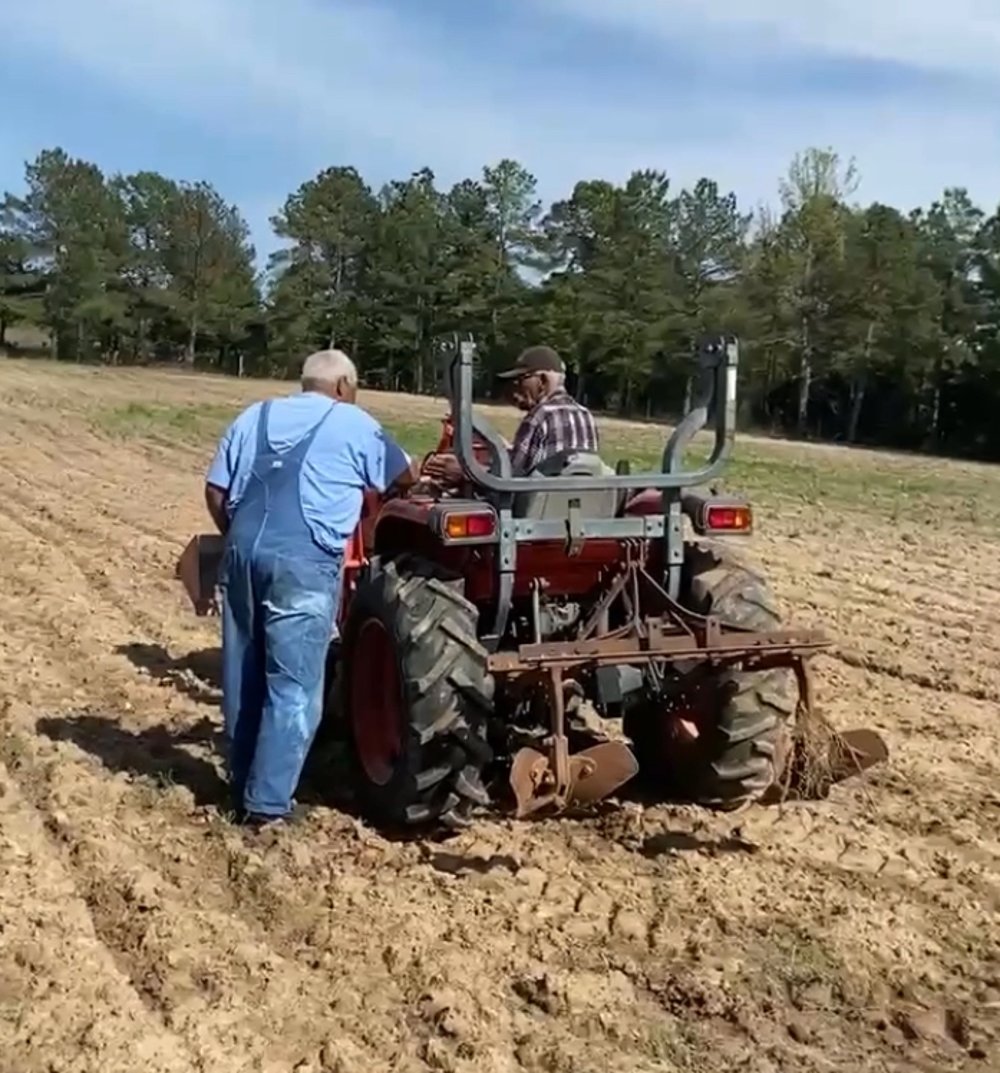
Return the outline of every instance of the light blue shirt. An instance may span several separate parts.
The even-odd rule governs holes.
[[[354,404],[335,402],[333,411],[319,430],[304,461],[300,477],[300,500],[305,519],[316,543],[332,553],[341,550],[358,525],[365,488],[383,492],[408,468],[409,458],[373,417]],[[206,482],[227,491],[227,511],[231,518],[248,484],[256,454],[259,419],[263,403],[258,402],[245,409],[224,432],[207,474]],[[267,436],[270,447],[279,452],[293,448],[324,416],[331,407],[330,398],[312,391],[274,399],[269,410]]]

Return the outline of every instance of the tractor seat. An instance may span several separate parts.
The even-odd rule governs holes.
[[[529,475],[539,480],[540,490],[516,494],[513,504],[513,514],[515,518],[535,520],[561,520],[569,518],[570,500],[579,500],[580,512],[584,518],[609,519],[616,517],[620,503],[620,492],[615,488],[577,492],[544,491],[543,485],[546,478],[554,476],[615,476],[615,471],[604,463],[598,454],[583,452],[563,453],[548,458]]]

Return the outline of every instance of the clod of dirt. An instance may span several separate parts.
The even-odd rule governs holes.
[[[540,971],[534,975],[515,980],[512,986],[515,994],[530,1005],[552,1016],[591,1016],[610,1011],[620,1011],[633,1009],[636,1001],[635,987],[624,972],[614,970],[609,972],[592,972],[586,971],[560,972]]]
[[[487,849],[480,853],[471,851],[463,853],[439,852],[426,854],[425,859],[437,872],[447,875],[462,877],[478,875],[486,876],[495,871],[510,874],[518,872],[518,863],[515,858],[507,854],[497,854]]]
[[[291,862],[295,869],[299,872],[307,872],[314,867],[314,855],[310,848],[306,843],[297,841],[290,846],[288,852]]]
[[[558,1045],[537,1035],[528,1035],[518,1040],[514,1053],[515,1058],[521,1068],[532,1073],[575,1073],[576,1068],[573,1056],[560,1050]]]
[[[547,1014],[555,1016],[568,1011],[568,1002],[565,992],[559,988],[557,983],[551,975],[543,974],[519,978],[513,981],[512,988],[515,994],[525,1002]]]
[[[922,1041],[943,1043],[948,1042],[954,1043],[964,1048],[968,1048],[970,1043],[968,1021],[964,1014],[950,1008],[945,1009],[931,1008],[895,1012],[893,1022],[910,1042]]]
[[[432,1038],[424,1042],[420,1049],[420,1056],[430,1068],[442,1071],[442,1073],[455,1073],[457,1066],[454,1058],[444,1043],[437,1039]]]
[[[369,1067],[369,1063],[359,1047],[349,1039],[337,1038],[332,1038],[325,1041],[320,1049],[319,1058],[322,1073],[365,1073]]]
[[[647,930],[647,924],[638,914],[623,911],[617,914],[614,921],[613,931],[616,936],[630,941],[645,941]]]
[[[961,1047],[966,1048],[970,1047],[970,1036],[968,1020],[962,1012],[950,1008],[945,1011],[945,1026],[948,1036]]]
[[[151,874],[140,874],[129,881],[125,894],[126,901],[132,904],[138,909],[145,911],[157,908],[160,904],[160,895],[156,880]]]
[[[794,1041],[803,1045],[807,1045],[813,1042],[816,1038],[816,1034],[814,1030],[799,1020],[791,1020],[787,1026],[787,1031],[790,1038]]]
[[[461,997],[453,991],[441,989],[426,993],[418,1002],[418,1013],[421,1018],[443,1036],[451,1038],[465,1037],[470,1034],[471,1019]]]
[[[834,992],[830,983],[816,980],[799,988],[793,989],[790,998],[794,1007],[800,1011],[809,1010],[828,1010],[834,1008]]]
[[[515,878],[517,882],[526,886],[533,893],[537,894],[541,892],[545,885],[548,879],[547,873],[543,870],[539,868],[531,866],[527,866],[519,869],[516,873]]]

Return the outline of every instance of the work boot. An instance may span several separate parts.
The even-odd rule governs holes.
[[[243,803],[243,791],[230,788],[228,798],[228,813],[233,823],[238,824],[242,823],[246,814],[246,810]],[[224,816],[227,815],[224,808],[222,808]]]
[[[280,815],[272,815],[243,811],[236,821],[240,826],[244,826],[254,831],[270,829],[280,826],[293,826],[299,824],[308,817],[310,811],[306,805],[296,803],[288,814]]]

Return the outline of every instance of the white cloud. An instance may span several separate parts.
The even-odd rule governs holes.
[[[197,122],[293,140],[363,137],[371,143],[388,142],[418,151],[422,136],[447,104],[461,142],[484,138],[498,117],[464,101],[443,100],[430,64],[425,64],[401,36],[402,27],[370,6],[324,4],[313,0],[168,0],[32,0],[5,15],[5,31],[43,51],[169,113],[182,113]],[[510,134],[497,130],[501,141]]]
[[[908,206],[927,201],[948,184],[965,184],[984,202],[996,197],[995,176],[1000,173],[996,102],[970,87],[967,99],[889,94],[868,102],[834,87],[821,99],[709,78],[680,86],[656,70],[657,41],[724,71],[726,62],[813,50],[893,61],[1000,80],[1000,0],[956,0],[941,8],[924,0],[813,0],[811,5],[778,0],[509,0],[510,13],[557,13],[568,42],[579,27],[619,28],[653,44],[648,76],[618,80],[614,35],[606,34],[604,66],[581,57],[578,68],[590,81],[563,89],[556,71],[527,86],[501,46],[463,54],[416,1],[390,9],[371,0],[31,0],[4,13],[5,48],[37,55],[36,72],[58,66],[110,87],[123,98],[207,131],[235,135],[248,147],[244,189],[225,192],[246,202],[257,221],[278,207],[287,189],[263,190],[254,170],[276,172],[275,157],[294,161],[295,183],[330,163],[354,163],[377,180],[429,163],[446,183],[510,154],[537,173],[545,197],[563,196],[578,177],[622,178],[634,167],[661,167],[680,185],[709,174],[749,205],[772,197],[794,151],[828,143],[860,163],[863,195]]]
[[[603,0],[531,0],[540,8],[558,9],[570,18],[581,18],[670,41],[690,40],[696,31],[725,35],[752,48],[806,48],[837,55],[894,62],[944,72],[982,75],[994,81],[1000,80],[1000,4],[993,0],[837,0]]]

